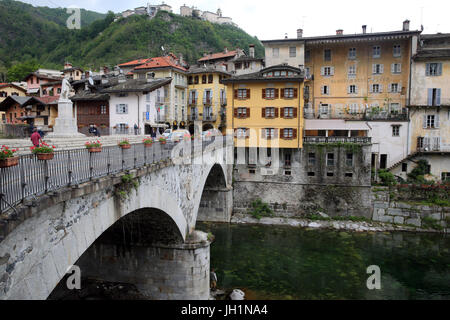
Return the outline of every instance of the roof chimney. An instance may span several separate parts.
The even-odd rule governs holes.
[[[249,56],[253,58],[255,58],[255,46],[254,44],[250,44],[249,47]]]
[[[303,36],[303,29],[297,29],[297,38],[302,38]]]
[[[336,31],[336,35],[343,35],[343,29],[339,29],[337,30]]]
[[[403,23],[403,31],[409,31],[410,23],[410,21],[409,20],[405,20]]]
[[[365,34],[367,33],[367,25],[363,25],[362,28],[362,33]]]

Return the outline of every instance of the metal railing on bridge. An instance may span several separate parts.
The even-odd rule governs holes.
[[[171,158],[173,149],[177,143],[169,142],[162,144],[156,141],[151,147],[147,147],[143,144],[132,144],[130,149],[123,149],[118,146],[103,147],[100,153],[90,153],[86,148],[54,152],[54,158],[48,161],[38,160],[34,154],[20,156],[18,165],[6,168],[0,168],[0,212],[3,212],[17,205],[26,199],[35,198],[44,194],[66,187],[75,186],[95,179],[157,163]],[[202,151],[214,141],[203,141],[202,146]],[[193,142],[190,149],[195,150]]]

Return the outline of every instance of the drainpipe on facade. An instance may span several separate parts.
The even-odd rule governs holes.
[[[138,134],[140,129],[141,129],[140,126],[140,106],[139,99],[139,95],[137,92],[136,94],[138,102],[138,124],[137,122],[138,128]]]

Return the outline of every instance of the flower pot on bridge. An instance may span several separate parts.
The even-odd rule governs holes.
[[[52,160],[54,157],[54,153],[36,153],[36,155],[39,161],[40,160],[45,161]]]
[[[88,148],[88,151],[91,153],[98,153],[102,152],[102,148],[100,147],[95,147],[91,148]]]
[[[11,167],[18,165],[19,159],[19,157],[12,157],[8,158],[5,159],[1,160],[0,161],[0,168],[4,168]]]

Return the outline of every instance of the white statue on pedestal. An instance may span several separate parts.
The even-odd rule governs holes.
[[[72,88],[69,81],[65,78],[62,81],[62,87],[59,101],[65,101],[69,100],[69,94]]]
[[[50,138],[65,138],[80,137],[84,137],[84,135],[78,132],[76,120],[73,115],[73,104],[69,97],[70,92],[72,87],[69,81],[65,77],[62,81],[62,85],[60,97],[58,103],[58,116],[55,120],[55,124],[53,130],[54,131],[47,136]]]

